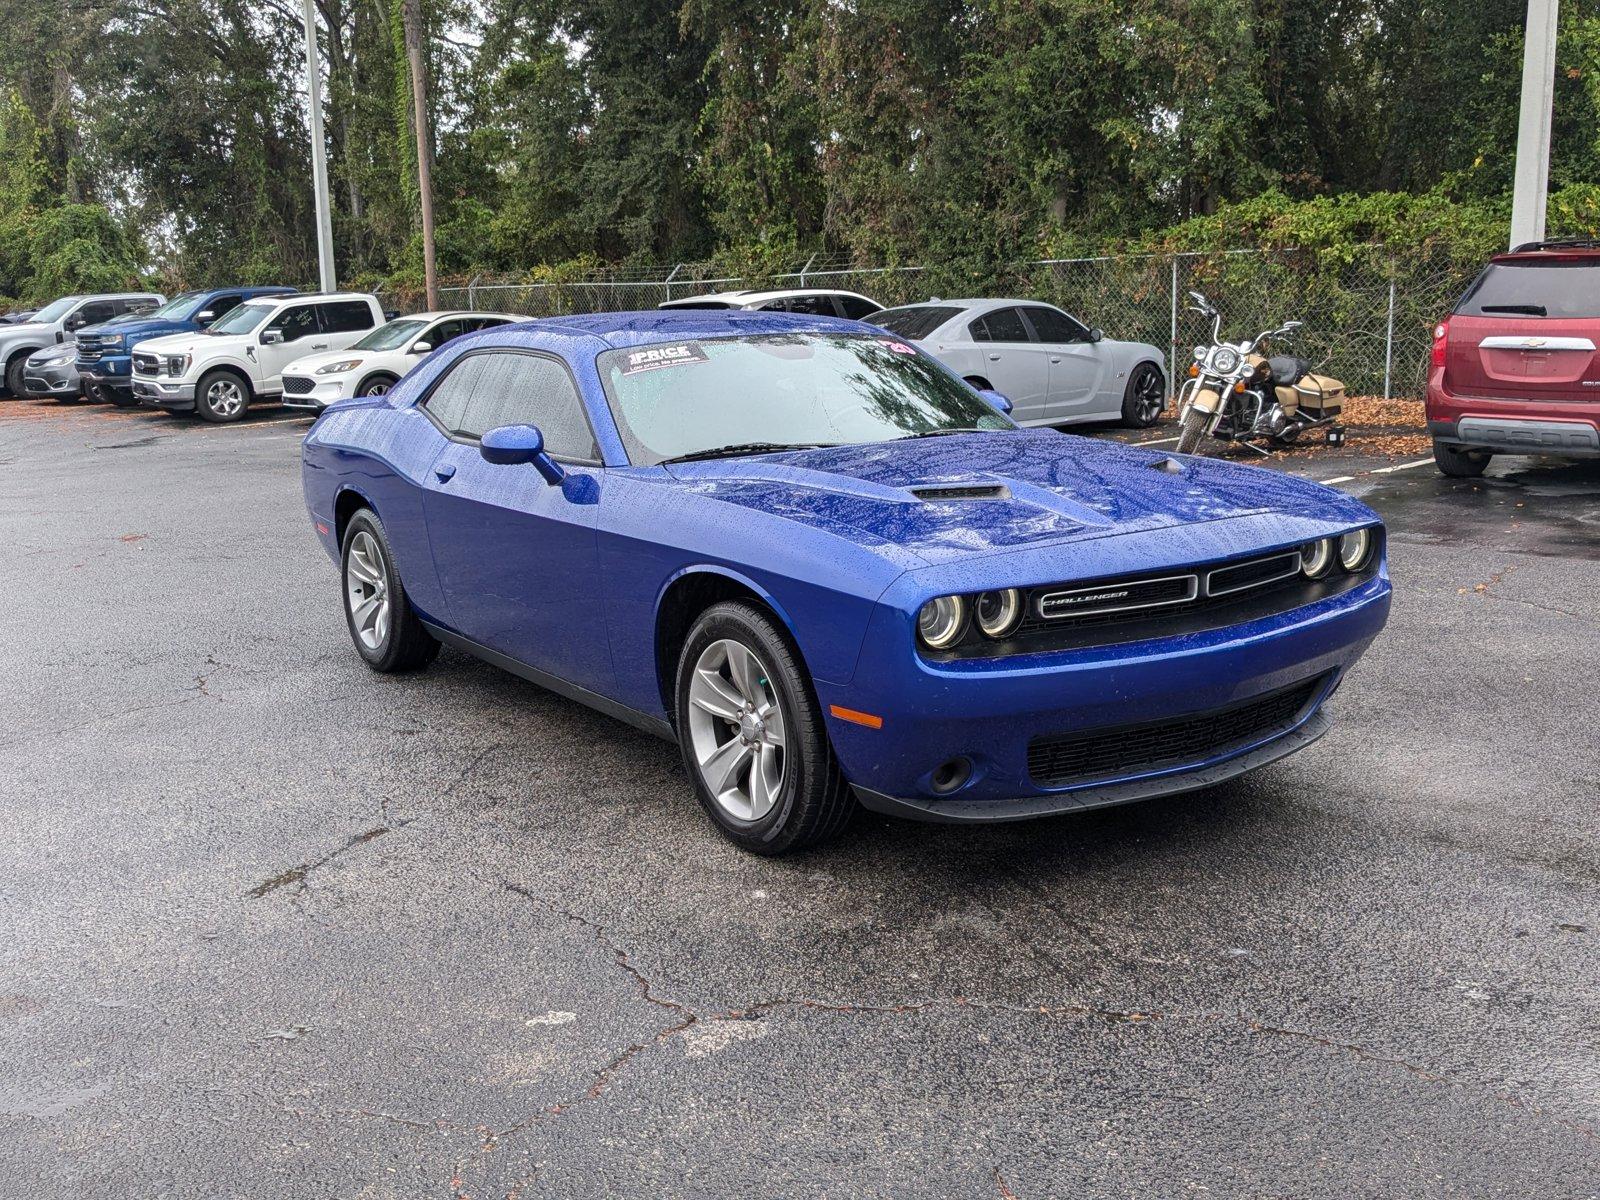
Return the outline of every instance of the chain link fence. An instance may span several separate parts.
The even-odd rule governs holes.
[[[1052,302],[1112,338],[1145,342],[1163,349],[1171,380],[1187,367],[1194,346],[1210,341],[1210,320],[1191,310],[1190,291],[1203,293],[1223,315],[1222,337],[1237,342],[1296,318],[1305,326],[1271,348],[1305,357],[1320,371],[1343,379],[1352,394],[1420,397],[1424,387],[1433,326],[1469,285],[1483,263],[1430,251],[1395,253],[1375,244],[1325,254],[1294,250],[1254,250],[1042,260],[1016,265],[989,287],[973,288],[945,269],[924,266],[865,268],[814,257],[796,270],[758,277],[728,274],[707,263],[609,269],[521,282],[483,277],[441,289],[441,305],[542,317],[602,311],[651,309],[665,301],[716,291],[750,288],[826,287],[859,292],[887,307],[955,294],[1011,295]],[[384,307],[412,312],[424,305],[422,295],[396,292],[383,295]]]

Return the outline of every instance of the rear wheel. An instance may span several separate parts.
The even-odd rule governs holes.
[[[214,371],[202,377],[196,389],[196,411],[201,418],[211,422],[222,423],[235,421],[244,415],[251,398],[250,389],[243,379],[229,371]]]
[[[1122,425],[1132,428],[1147,428],[1158,420],[1165,406],[1165,379],[1160,369],[1152,363],[1141,363],[1131,374],[1125,389],[1121,412]]]
[[[1433,456],[1439,471],[1446,476],[1454,478],[1475,478],[1483,474],[1492,456],[1488,451],[1470,450],[1433,440]]]
[[[438,655],[439,644],[421,623],[407,597],[383,525],[370,509],[362,509],[349,519],[342,542],[341,571],[347,623],[355,649],[371,669],[381,673],[396,673],[424,667]]]
[[[842,832],[857,806],[837,763],[807,673],[787,637],[764,611],[743,602],[724,602],[707,609],[691,629],[679,659],[676,686],[677,731],[685,767],[701,805],[726,837],[746,850],[772,857],[820,843]]]
[[[1211,415],[1191,406],[1182,416],[1177,447],[1178,453],[1193,453],[1198,448]]]

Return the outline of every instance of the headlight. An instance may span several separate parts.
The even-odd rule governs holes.
[[[357,358],[337,361],[323,366],[316,369],[315,374],[320,375],[340,374],[353,370],[361,364],[362,360]]]
[[[960,638],[965,624],[966,606],[962,596],[941,596],[928,601],[920,609],[917,622],[919,635],[926,646],[935,649],[947,648]]]
[[[185,354],[183,355],[171,355],[166,358],[167,374],[174,376],[182,375],[188,368],[192,360],[191,355]]]
[[[1209,368],[1213,373],[1226,376],[1231,374],[1240,366],[1241,358],[1239,352],[1231,346],[1218,346],[1212,350],[1209,363]]]
[[[1325,576],[1331,569],[1334,561],[1335,547],[1333,539],[1329,538],[1309,543],[1301,548],[1302,570],[1307,577],[1315,579]]]
[[[988,637],[998,639],[1008,636],[1020,622],[1022,611],[1021,595],[1015,587],[1001,590],[985,592],[978,596],[975,606],[975,616],[979,629]]]
[[[1362,569],[1367,563],[1371,554],[1373,541],[1370,530],[1364,528],[1344,534],[1339,540],[1339,555],[1341,564],[1346,571],[1354,573]]]
[[[30,358],[28,362],[40,365],[52,365],[72,361],[76,356],[76,346],[71,343],[66,346],[39,352]]]

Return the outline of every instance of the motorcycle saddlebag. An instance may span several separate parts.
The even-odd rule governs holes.
[[[1328,417],[1337,415],[1341,411],[1345,392],[1345,385],[1337,379],[1316,374],[1307,374],[1292,388],[1277,388],[1276,392],[1281,405],[1287,410],[1290,406],[1284,402],[1284,393],[1290,392],[1299,406],[1308,410],[1317,417]]]

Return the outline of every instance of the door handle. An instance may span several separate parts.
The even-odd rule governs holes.
[[[1049,360],[1051,364],[1057,364],[1061,363],[1062,359],[1058,357],[1053,357]]]
[[[328,343],[312,343],[310,348],[315,349],[324,350],[328,348]]]
[[[447,482],[452,479],[456,472],[456,467],[449,463],[434,467],[434,474],[439,482]]]
[[[997,362],[1001,360],[1001,356],[997,353],[992,353],[988,355],[988,360]]]

